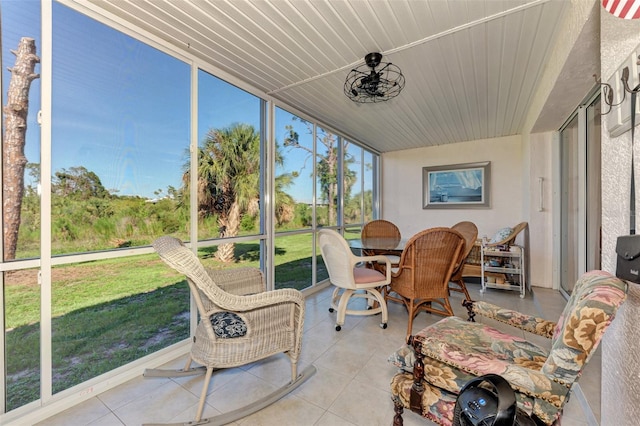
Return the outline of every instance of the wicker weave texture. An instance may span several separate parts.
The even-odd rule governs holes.
[[[401,234],[399,228],[395,224],[391,222],[386,220],[379,219],[367,222],[363,227],[361,233],[361,239],[381,237],[386,238],[397,238],[398,242],[401,240]]]
[[[444,227],[439,227],[421,231],[412,237],[408,242],[402,254],[398,271],[393,273],[390,288],[391,293],[386,294],[387,299],[403,303],[407,307],[409,314],[409,321],[407,334],[411,334],[413,317],[421,310],[425,310],[444,315],[453,315],[453,311],[449,302],[449,294],[448,285],[452,274],[459,261],[465,242],[464,238],[458,231]],[[433,306],[434,302],[440,305],[442,310]]]
[[[466,299],[471,299],[463,279],[463,273],[465,262],[474,246],[478,233],[478,228],[473,222],[467,221],[463,221],[452,226],[451,228],[461,233],[465,240],[465,244],[463,250],[462,249],[460,259],[450,279],[451,282],[450,289],[455,291],[459,291],[465,294]]]

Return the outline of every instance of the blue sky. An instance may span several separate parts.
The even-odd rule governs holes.
[[[98,175],[104,187],[121,195],[137,195],[153,198],[158,190],[166,191],[168,186],[179,188],[189,143],[190,85],[190,69],[189,65],[134,39],[54,2],[52,110],[52,171],[82,166]],[[235,123],[248,123],[259,129],[260,103],[258,98],[204,72],[199,73],[199,142],[210,128],[226,127]],[[3,106],[6,102],[6,91],[11,75],[6,69],[14,64],[15,58],[8,50],[17,48],[20,37],[27,36],[36,39],[37,54],[41,56],[40,1],[0,0],[2,8],[3,80]],[[31,84],[27,140],[25,153],[29,162],[40,163],[40,131],[35,119],[40,106],[40,78]],[[296,183],[287,190],[297,201],[311,202],[310,178],[311,164],[308,160]],[[277,173],[299,170],[308,154],[298,149],[284,149],[286,163]],[[310,138],[304,125],[287,119],[277,124],[276,137],[280,145],[285,134],[284,125],[293,124],[302,138]]]

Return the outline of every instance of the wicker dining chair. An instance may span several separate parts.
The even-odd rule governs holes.
[[[438,227],[421,231],[412,237],[407,243],[401,257],[398,270],[392,273],[389,291],[385,293],[385,299],[402,303],[407,309],[409,316],[407,331],[407,335],[411,335],[413,320],[421,310],[448,316],[454,315],[449,299],[449,282],[454,271],[460,260],[460,254],[464,247],[465,242],[464,238],[458,231],[445,227]]]
[[[279,353],[286,353],[291,363],[291,381],[260,400],[241,408],[209,420],[216,424],[227,424],[261,409],[290,392],[316,371],[312,364],[301,375],[297,374],[298,359],[301,351],[305,310],[305,301],[301,292],[293,289],[266,290],[263,274],[259,269],[246,267],[226,270],[216,270],[205,268],[193,251],[185,246],[181,240],[170,236],[163,236],[154,241],[153,246],[160,257],[168,266],[185,275],[200,317],[184,370],[145,370],[144,377],[172,377],[205,374],[204,380],[194,424],[208,424],[202,415],[211,377],[214,370],[245,365]],[[190,368],[193,361],[204,367]]]
[[[399,242],[401,238],[401,234],[399,228],[393,223],[389,221],[380,219],[376,219],[368,222],[363,226],[361,233],[361,238],[380,237],[397,238]]]
[[[474,246],[477,239],[478,229],[474,223],[469,221],[462,221],[452,226],[451,228],[461,233],[465,240],[465,244],[464,248],[461,252],[460,260],[456,268],[451,277],[449,285],[450,290],[464,293],[466,300],[471,300],[463,278],[463,270],[465,265],[465,261]]]
[[[361,231],[361,240],[365,240],[368,238],[391,238],[395,240],[397,245],[401,240],[401,233],[398,227],[393,223],[389,221],[381,219],[377,219],[366,222]],[[400,257],[394,250],[385,251],[377,249],[375,254],[382,254],[387,256],[391,263],[391,268],[397,268],[399,263]]]

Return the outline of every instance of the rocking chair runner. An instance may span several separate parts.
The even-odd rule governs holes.
[[[294,389],[314,373],[316,369],[311,365],[298,377],[297,364],[301,350],[305,307],[305,301],[301,292],[294,289],[285,289],[266,291],[261,271],[255,268],[241,268],[229,270],[212,270],[204,268],[195,254],[177,238],[167,236],[157,239],[152,246],[166,264],[185,275],[200,315],[189,357],[183,370],[174,371],[156,370],[145,370],[145,377],[171,377],[193,375],[206,374],[195,419],[187,424],[226,424],[248,415],[274,402]],[[285,353],[291,361],[291,382],[262,399],[240,409],[209,419],[201,419],[211,377],[214,369],[236,367],[260,360],[279,353]],[[191,368],[193,360],[204,367]]]

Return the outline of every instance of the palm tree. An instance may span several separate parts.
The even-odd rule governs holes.
[[[251,205],[255,205],[259,199],[260,189],[260,136],[253,126],[246,124],[235,124],[229,127],[221,129],[213,129],[208,132],[202,145],[198,150],[198,210],[201,217],[217,214],[218,219],[220,239],[238,236],[242,216]],[[220,244],[215,256],[222,262],[232,262],[234,258],[234,243]],[[188,176],[183,182],[188,182]]]
[[[254,214],[259,207],[260,187],[260,135],[252,125],[236,123],[227,128],[210,130],[198,151],[198,210],[200,218],[217,215],[220,239],[238,236],[243,214]],[[293,199],[283,190],[290,185],[294,177],[287,174],[276,177],[277,220],[287,221],[291,219],[287,212],[294,210],[285,205],[294,203]],[[233,242],[218,245],[216,258],[223,262],[231,262],[235,260]],[[183,178],[184,194],[189,194],[189,165],[187,161]],[[281,164],[283,160],[278,147],[276,147],[275,162]]]

